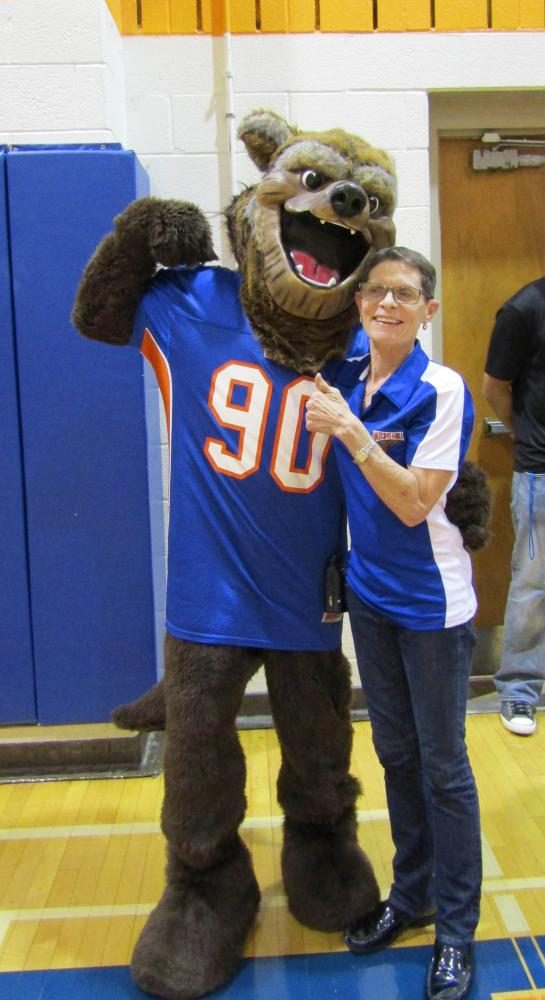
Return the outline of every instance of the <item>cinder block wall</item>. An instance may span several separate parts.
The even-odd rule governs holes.
[[[44,3],[39,0],[3,0],[0,7],[0,142],[12,144],[101,142],[126,141],[126,106],[124,90],[123,42],[103,0],[54,0]]]

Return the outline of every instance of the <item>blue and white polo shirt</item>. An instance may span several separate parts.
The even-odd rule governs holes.
[[[346,493],[351,540],[346,581],[362,602],[394,623],[410,629],[426,631],[463,624],[472,618],[476,609],[470,557],[464,547],[459,529],[448,520],[445,511],[446,496],[465,457],[473,428],[474,412],[472,399],[460,375],[449,368],[431,361],[418,342],[401,366],[374,395],[370,406],[363,411],[365,371],[349,400],[351,408],[392,459],[403,466],[453,471],[448,487],[423,523],[413,527],[406,526],[377,496],[343,445],[336,440],[336,452]]]

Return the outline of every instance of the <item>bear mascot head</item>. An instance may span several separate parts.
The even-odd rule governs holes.
[[[236,197],[224,214],[238,270],[209,264],[216,259],[207,219],[194,203],[145,198],[133,203],[116,219],[114,231],[104,238],[84,271],[73,313],[74,325],[88,337],[141,350],[155,368],[166,408],[171,454],[170,512],[164,682],[115,714],[120,726],[159,729],[166,724],[165,783],[162,824],[167,843],[166,888],[137,941],[131,967],[140,989],[173,1000],[188,1000],[217,988],[234,973],[259,906],[260,894],[249,851],[238,829],[245,814],[245,763],[236,732],[236,718],[247,682],[263,664],[281,753],[277,795],[284,812],[282,874],[290,912],[302,923],[322,931],[340,931],[375,907],[379,894],[372,867],[358,843],[355,804],[359,785],[351,775],[350,668],[341,650],[341,608],[328,608],[323,593],[328,566],[343,559],[346,547],[344,499],[329,439],[306,431],[302,413],[318,370],[347,396],[359,376],[366,343],[353,299],[365,260],[374,250],[394,244],[395,171],[389,155],[346,131],[301,132],[272,112],[259,110],[243,119],[238,134],[263,177]],[[488,497],[478,469],[464,467],[464,497],[453,515],[471,545],[484,539]]]

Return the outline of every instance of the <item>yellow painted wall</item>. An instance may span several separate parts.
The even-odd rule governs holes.
[[[340,5],[337,0],[105,0],[122,34],[207,34],[220,35],[229,30],[236,34],[326,32],[456,31],[493,30],[545,30],[545,10],[543,0],[424,0],[346,0]]]

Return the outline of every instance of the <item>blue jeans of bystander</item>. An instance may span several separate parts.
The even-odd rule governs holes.
[[[521,701],[535,706],[539,700],[545,679],[545,474],[514,472],[512,483],[511,511],[515,533],[515,540],[512,557],[512,573],[504,621],[504,634],[502,658],[494,680],[501,700]]]
[[[395,909],[413,917],[436,907],[436,936],[442,943],[459,946],[472,942],[479,917],[482,871],[479,810],[477,792],[465,744],[465,719],[468,685],[475,637],[471,623],[437,631],[418,632],[392,624],[365,606],[348,587],[347,600],[357,660],[370,717],[375,748],[385,772],[386,793],[395,852],[390,900]]]

